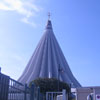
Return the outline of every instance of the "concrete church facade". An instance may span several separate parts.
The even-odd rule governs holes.
[[[58,80],[59,68],[63,70],[63,73],[60,74],[60,78],[59,78],[60,80],[65,82],[69,84],[73,84],[72,87],[81,87],[80,83],[76,80],[71,71],[67,62],[59,45],[54,34],[51,21],[50,18],[47,22],[47,23],[44,34],[43,35],[34,52],[26,67],[24,71],[18,80],[20,82],[24,84],[26,83],[28,84],[33,80],[40,77],[43,78],[57,78]]]

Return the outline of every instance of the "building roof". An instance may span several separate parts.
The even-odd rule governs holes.
[[[45,78],[57,78],[58,80],[58,74],[60,80],[73,85],[73,87],[79,87],[81,86],[75,78],[72,73],[67,62],[59,45],[53,32],[51,20],[48,20],[47,23],[44,34],[43,35],[35,50],[26,67],[24,71],[20,77],[18,81],[24,84],[27,83],[29,84],[31,81],[35,79],[40,77]]]

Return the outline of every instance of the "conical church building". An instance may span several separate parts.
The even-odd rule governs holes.
[[[73,87],[79,87],[81,86],[77,80],[76,80],[71,71],[67,62],[59,45],[53,32],[52,25],[51,21],[49,20],[48,19],[44,34],[43,35],[35,50],[26,67],[24,71],[18,80],[20,82],[24,84],[26,83],[29,84],[29,83],[37,78],[41,77],[42,78],[57,78],[58,80],[58,75],[60,74],[59,80],[60,78],[60,80],[65,82],[69,84],[73,84]]]

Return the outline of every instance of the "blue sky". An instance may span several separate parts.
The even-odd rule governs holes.
[[[17,80],[19,76],[20,76],[28,62],[38,43],[40,39],[43,34],[44,30],[48,17],[47,18],[47,14],[50,10],[52,16],[51,16],[54,32],[69,65],[73,73],[79,82],[84,86],[100,86],[100,79],[99,75],[100,71],[100,0],[48,0],[0,0],[0,65],[2,68],[2,72]]]

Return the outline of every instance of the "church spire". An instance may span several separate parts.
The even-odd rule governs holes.
[[[69,84],[73,83],[73,87],[79,87],[81,86],[79,82],[76,80],[71,71],[68,64],[60,47],[58,43],[54,34],[53,35],[52,25],[50,19],[48,19],[45,31],[33,54],[28,63],[24,71],[18,80],[20,82],[24,84],[26,83],[28,84],[32,81],[40,77],[43,78],[54,78],[58,79],[59,71],[58,73],[59,67],[59,63],[60,65],[60,69],[63,69],[64,71],[64,73],[61,73],[59,77],[60,77],[60,80],[65,82]]]
[[[48,20],[47,22],[46,29],[52,29],[52,25],[51,20]]]
[[[48,19],[46,27],[46,29],[52,29],[52,24],[50,18],[51,15],[49,11],[48,14]]]

